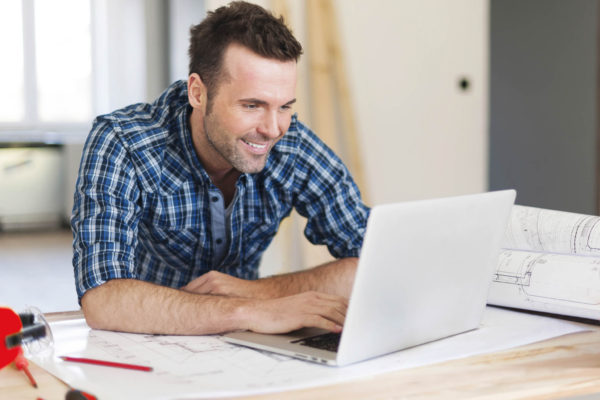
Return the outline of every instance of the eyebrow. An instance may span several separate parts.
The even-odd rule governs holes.
[[[255,103],[261,105],[268,105],[268,101],[267,103],[266,101],[254,98],[248,98],[244,99],[240,99],[239,101],[242,102],[251,103]],[[295,98],[282,105],[284,106],[288,106],[293,104],[298,100]]]

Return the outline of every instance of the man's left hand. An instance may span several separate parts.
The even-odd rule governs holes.
[[[260,285],[258,281],[245,280],[238,278],[216,271],[210,271],[193,280],[180,289],[189,292],[199,294],[209,294],[236,297],[264,299],[272,297],[260,289]]]

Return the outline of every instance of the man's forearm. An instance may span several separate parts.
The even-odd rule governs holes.
[[[208,334],[237,329],[240,323],[236,319],[236,312],[242,300],[215,296],[196,295],[178,290],[132,279],[115,279],[86,292],[82,299],[82,308],[88,324],[93,328],[131,332],[171,334]]]
[[[276,296],[281,297],[312,290],[324,293],[327,293],[349,298],[351,292],[358,263],[358,258],[342,258],[313,268],[297,272],[270,277],[259,280],[262,288],[265,292]]]
[[[193,280],[181,289],[192,293],[239,297],[243,298],[266,299],[279,298],[296,294],[312,291],[349,298],[359,258],[343,258],[307,270],[255,280],[244,280],[215,271],[211,271]]]

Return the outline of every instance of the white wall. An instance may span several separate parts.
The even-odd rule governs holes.
[[[479,0],[380,0],[367,2],[359,0],[336,0],[348,69],[367,175],[368,191],[373,204],[485,191],[487,187],[488,31],[488,2]],[[461,76],[467,76],[473,86],[466,93],[458,89],[458,82]]]

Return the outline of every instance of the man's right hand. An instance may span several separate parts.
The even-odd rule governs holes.
[[[338,296],[316,292],[304,292],[299,294],[281,298],[262,300],[248,300],[243,306],[239,307],[237,317],[241,318],[243,328],[260,333],[285,333],[305,327],[315,327],[324,329],[334,332],[341,332],[345,319],[348,302],[346,298]]]

